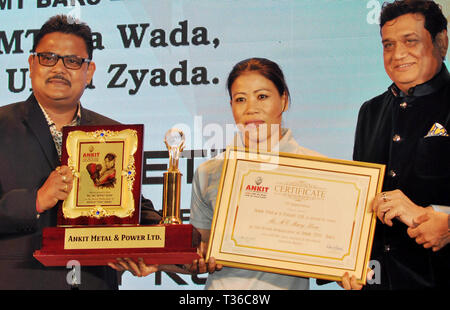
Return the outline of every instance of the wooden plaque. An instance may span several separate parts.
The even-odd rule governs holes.
[[[79,126],[63,128],[63,143],[61,163],[68,166],[72,170],[74,177],[72,190],[67,198],[58,209],[58,226],[69,225],[98,225],[139,224],[142,170],[143,134],[143,125],[112,125],[108,126]]]
[[[136,225],[132,226],[72,227],[52,227],[44,228],[43,235],[42,248],[34,252],[34,257],[46,266],[66,266],[69,261],[76,260],[83,266],[106,265],[110,262],[117,262],[116,258],[130,258],[136,261],[139,258],[143,258],[146,264],[188,264],[200,257],[197,253],[197,248],[200,243],[200,234],[191,224],[179,224],[177,225],[160,225],[144,226]]]

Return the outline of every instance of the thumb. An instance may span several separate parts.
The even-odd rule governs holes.
[[[416,227],[421,224],[428,220],[429,220],[429,218],[428,214],[425,213],[413,219],[413,227]]]

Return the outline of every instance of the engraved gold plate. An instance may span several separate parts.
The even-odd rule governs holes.
[[[130,248],[150,248],[165,247],[165,226],[144,226],[142,227],[107,227],[101,228],[97,227],[93,228],[69,228],[65,230],[64,249],[107,249]]]

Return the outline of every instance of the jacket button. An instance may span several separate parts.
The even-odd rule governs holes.
[[[384,252],[390,252],[391,248],[389,244],[386,244],[384,247]]]
[[[406,109],[408,105],[406,102],[402,102],[400,105],[400,106],[402,109]]]
[[[390,170],[388,173],[389,176],[392,177],[392,178],[397,176],[396,172],[394,170]]]
[[[393,136],[393,141],[395,142],[399,142],[401,139],[401,137],[397,134]]]

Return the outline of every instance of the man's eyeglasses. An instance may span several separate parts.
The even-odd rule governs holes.
[[[30,54],[38,57],[40,65],[51,67],[55,65],[61,58],[64,65],[67,69],[71,69],[75,70],[80,69],[83,63],[89,63],[92,61],[89,59],[80,57],[75,55],[61,56],[57,54],[49,52],[45,52],[41,53],[34,52]]]

